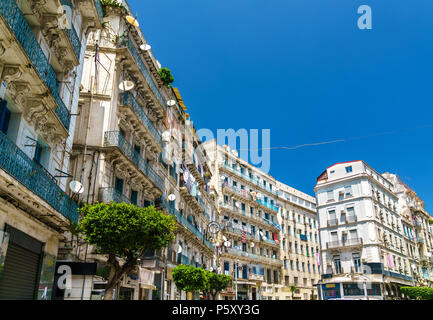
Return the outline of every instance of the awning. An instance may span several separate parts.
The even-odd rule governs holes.
[[[179,104],[184,111],[188,110],[187,109],[185,106],[178,89],[173,87],[174,88],[172,88],[175,95],[177,99]]]

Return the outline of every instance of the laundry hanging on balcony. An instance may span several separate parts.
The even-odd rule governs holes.
[[[277,236],[276,233],[272,233],[273,237],[274,240],[277,245],[279,245],[279,241]]]
[[[388,266],[389,268],[393,268],[394,267],[394,263],[392,255],[389,253],[388,256]]]

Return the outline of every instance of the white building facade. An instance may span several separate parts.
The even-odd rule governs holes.
[[[395,193],[393,183],[378,173],[361,160],[343,163],[338,163],[326,169],[317,179],[315,190],[316,194],[321,246],[322,279],[320,286],[320,296],[322,300],[343,298],[356,299],[397,299],[402,297],[398,287],[413,285],[413,279],[410,261],[406,253],[404,236],[401,216],[398,210],[399,199]]]
[[[78,206],[70,197],[67,186],[70,153],[72,146],[72,135],[75,125],[85,48],[89,32],[102,27],[102,9],[98,0],[78,1],[59,0],[37,1],[25,1],[5,0],[0,2],[0,76],[1,80],[0,97],[0,250],[0,299],[51,299],[56,260],[58,260],[58,246],[71,222],[78,222]]]

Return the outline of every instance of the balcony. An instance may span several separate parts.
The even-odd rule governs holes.
[[[276,196],[279,196],[279,192],[272,190],[267,186],[266,186],[255,179],[252,178],[238,170],[233,168],[226,164],[223,164],[221,168],[225,169],[225,170],[235,174],[239,177],[240,177],[249,182],[266,191]]]
[[[418,236],[416,238],[416,242],[419,243],[424,243],[424,239]]]
[[[240,199],[239,198],[244,200],[251,201],[253,200],[252,196],[244,189],[236,188],[230,185],[226,182],[222,185],[223,191],[227,191],[231,194],[235,195],[236,196],[241,196],[236,198]]]
[[[103,188],[99,188],[99,198],[100,202],[108,203],[111,202],[122,203],[131,204],[130,199],[125,196],[120,192],[113,188],[107,187]]]
[[[347,239],[342,241],[335,241],[327,242],[326,246],[328,250],[335,250],[352,248],[357,247],[361,247],[363,244],[363,239],[361,238],[355,238],[351,239]]]
[[[115,147],[128,159],[133,163],[146,178],[148,180],[150,180],[153,185],[157,187],[157,192],[154,193],[162,193],[164,190],[164,182],[162,178],[149,166],[148,162],[143,159],[134,149],[131,145],[123,136],[119,131],[109,131],[105,132],[104,139],[104,147]]]
[[[357,222],[357,216],[355,215],[348,215],[346,218],[346,223],[353,223]]]
[[[162,96],[158,88],[155,84],[150,73],[143,60],[134,42],[127,36],[123,36],[117,44],[117,48],[122,49],[127,49],[127,50],[132,58],[133,64],[134,66],[138,67],[138,68],[155,97],[158,103],[157,104],[162,108],[155,108],[154,111],[158,113],[162,117],[164,117],[167,106],[166,107],[166,102]],[[147,95],[148,99],[151,96]],[[152,107],[152,105],[149,106]]]
[[[179,264],[190,265],[190,259],[184,255],[180,253],[178,254],[177,263]]]
[[[21,184],[48,204],[66,218],[74,222],[78,222],[78,206],[56,183],[55,179],[51,174],[38,164],[31,159],[20,149],[5,135],[0,130],[0,167]]]
[[[56,74],[44,53],[23,14],[15,1],[16,0],[2,0],[0,3],[0,13],[3,20],[11,31],[19,43],[37,74],[43,82],[54,100],[57,106],[54,111],[66,130],[69,129],[71,115],[60,97],[59,92],[60,86]]]
[[[268,208],[274,211],[278,212],[279,210],[280,209],[276,206],[270,203],[265,202],[259,199],[255,201],[257,202],[257,203],[262,206],[266,208]]]
[[[153,124],[144,111],[142,107],[131,92],[126,92],[121,94],[120,101],[121,99],[121,104],[120,109],[127,112],[129,119],[136,119],[134,122],[139,124],[139,126],[142,130],[140,132],[147,143],[152,145],[154,150],[157,152],[161,152],[163,147],[162,139],[160,134]]]
[[[328,219],[327,224],[328,227],[332,227],[338,225],[338,219]]]
[[[252,281],[259,281],[263,282],[264,280],[264,274],[260,274],[248,273],[248,279]]]
[[[190,231],[198,240],[210,249],[210,250],[215,251],[215,248],[213,244],[207,240],[206,239],[202,232],[201,232],[176,209],[172,206],[165,200],[161,198],[161,204],[164,210],[174,216],[175,218],[178,222],[180,224]]]
[[[227,248],[227,253],[246,258],[253,261],[263,263],[275,265],[280,266],[282,266],[283,262],[282,261],[278,259],[261,256],[243,251],[231,248]]]
[[[203,208],[205,207],[202,199],[197,195],[192,195],[192,193],[191,186],[190,186],[184,182],[186,181],[181,180],[180,183],[180,192],[182,196],[183,196],[185,200],[192,208],[197,214],[201,214],[205,209]]]
[[[269,220],[264,218],[249,214],[249,215],[244,211],[238,208],[227,203],[222,202],[220,205],[223,209],[229,210],[233,213],[246,217],[250,219],[254,219],[254,222],[258,222],[265,226],[269,226],[275,229],[280,230],[280,225]]]

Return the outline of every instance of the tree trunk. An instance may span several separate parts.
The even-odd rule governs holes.
[[[104,300],[111,300],[113,299],[114,287],[110,288],[107,288],[105,291],[104,296]]]

